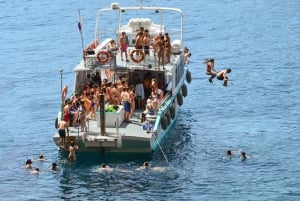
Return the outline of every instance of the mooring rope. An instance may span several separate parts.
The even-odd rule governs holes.
[[[154,136],[155,139],[164,157],[167,162],[168,164],[169,162],[163,150],[158,141],[156,137]]]

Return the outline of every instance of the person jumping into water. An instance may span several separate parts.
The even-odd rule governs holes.
[[[205,65],[206,63],[206,74],[211,76],[210,77],[209,79],[208,79],[210,83],[213,83],[212,79],[213,80],[217,75],[217,73],[214,68],[214,60],[213,58],[211,59],[206,59],[204,63]]]
[[[228,85],[228,76],[227,74],[231,72],[231,69],[229,68],[226,69],[218,71],[217,75],[217,79],[220,80],[224,80],[223,86],[227,87]]]

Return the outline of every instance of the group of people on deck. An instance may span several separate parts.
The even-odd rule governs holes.
[[[137,33],[135,41],[135,48],[141,50],[143,50],[145,57],[149,56],[150,54],[150,46],[153,46],[154,56],[157,56],[158,60],[158,66],[164,65],[165,64],[164,59],[165,55],[167,58],[167,63],[170,63],[171,47],[171,41],[168,33],[162,34],[162,32],[161,32],[152,39],[150,35],[149,30],[143,28],[145,27],[140,27],[140,31]]]
[[[143,28],[145,27],[140,27],[140,29],[137,33],[135,37],[135,48],[136,50],[140,50],[140,52],[137,52],[136,56],[140,56],[139,54],[141,51],[144,55],[144,62],[148,59],[149,61],[150,52],[150,48],[153,47],[154,56],[157,57],[158,66],[164,65],[165,63],[164,59],[167,58],[167,63],[170,63],[171,49],[171,41],[168,33],[162,34],[162,32],[161,32],[153,38],[152,39],[149,30]],[[124,58],[124,54],[127,62],[128,61],[129,61],[128,57],[127,48],[129,43],[128,38],[126,34],[126,32],[122,32],[119,38],[119,44],[121,56],[121,59],[123,62]],[[112,55],[118,50],[117,45],[114,40],[111,40],[109,44],[107,46],[107,50],[110,55]]]
[[[64,104],[62,108],[63,113],[62,120],[58,125],[58,129],[60,136],[66,136],[66,133],[69,134],[69,130],[68,126],[72,126],[75,127],[80,125],[82,131],[87,131],[87,126],[86,124],[87,120],[96,120],[96,112],[99,108],[99,98],[102,93],[104,97],[104,101],[106,105],[123,105],[125,112],[124,121],[129,122],[136,108],[142,109],[145,108],[148,102],[148,109],[150,101],[151,109],[157,109],[159,102],[163,98],[165,89],[162,74],[158,74],[157,77],[153,76],[150,72],[144,74],[143,80],[137,73],[133,75],[132,81],[130,87],[126,77],[122,76],[114,83],[111,82],[106,79],[98,80],[99,74],[97,71],[96,75],[87,74],[86,80],[83,84],[81,92],[73,95],[69,98],[65,99],[66,95],[62,96],[62,100]],[[62,139],[62,144],[65,144],[64,139]]]

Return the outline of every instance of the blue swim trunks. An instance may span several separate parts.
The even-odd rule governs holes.
[[[127,100],[126,102],[123,102],[124,107],[125,111],[126,112],[130,112],[131,110],[130,104]]]

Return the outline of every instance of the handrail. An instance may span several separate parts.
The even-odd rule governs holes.
[[[162,107],[165,103],[172,95],[173,94],[169,91],[170,92],[167,92],[160,102],[159,105],[159,107]]]

